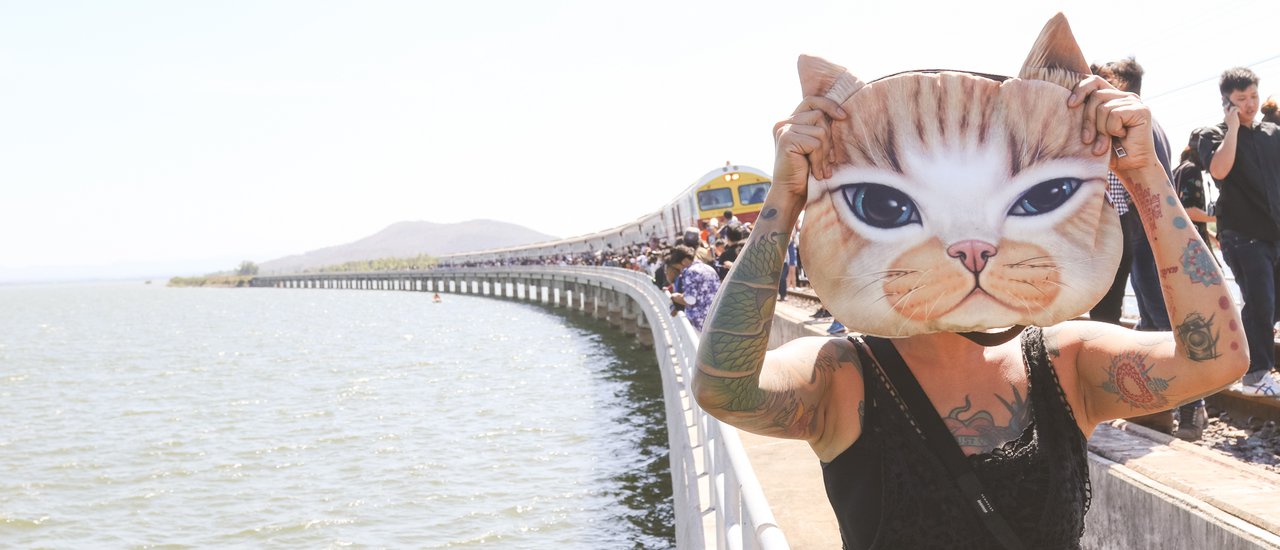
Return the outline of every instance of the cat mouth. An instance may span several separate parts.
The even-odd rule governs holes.
[[[968,305],[975,301],[980,301],[985,300],[990,301],[1005,307],[1009,307],[1006,304],[987,291],[979,284],[975,283],[974,288],[951,309],[954,310],[959,309]]]
[[[972,306],[976,303],[986,301],[1012,311],[1018,311],[1018,309],[997,297],[985,289],[976,282],[974,288],[952,308],[952,311],[956,311],[966,307]]]

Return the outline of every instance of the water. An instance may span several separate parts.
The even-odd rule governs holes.
[[[227,289],[175,289],[137,284],[0,287],[0,472],[0,546],[115,547],[164,545],[216,547],[339,547],[664,548],[672,546],[673,524],[660,382],[652,353],[589,321],[522,304],[452,295],[435,305],[425,293],[337,290]]]

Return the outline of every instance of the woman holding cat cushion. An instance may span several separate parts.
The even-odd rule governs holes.
[[[760,434],[807,440],[823,465],[826,486],[847,548],[1078,548],[1089,498],[1085,440],[1101,421],[1168,409],[1226,387],[1248,367],[1247,346],[1222,276],[1169,185],[1153,149],[1149,110],[1133,95],[1115,90],[1089,70],[1064,18],[1060,14],[1047,24],[1016,79],[961,72],[912,71],[865,83],[838,66],[806,56],[798,63],[805,99],[792,116],[775,127],[777,153],[773,184],[752,236],[727,279],[704,329],[693,388],[703,409],[734,426]],[[1136,203],[1155,253],[1174,333],[1140,333],[1104,323],[1070,320],[1089,310],[1109,287],[1121,250],[1119,219],[1104,197],[1107,168],[1119,174]],[[801,210],[805,211],[803,262],[825,306],[859,338],[801,338],[766,353],[787,239]]]

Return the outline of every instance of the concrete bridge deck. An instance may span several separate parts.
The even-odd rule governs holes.
[[[1093,486],[1093,503],[1086,520],[1085,549],[1280,549],[1280,476],[1264,469],[1139,426],[1119,421],[1099,428],[1090,440],[1090,468]],[[742,440],[776,518],[793,549],[829,549],[842,547],[836,521],[827,501],[818,460],[806,443],[758,436],[742,432]],[[825,336],[828,323],[808,324],[810,309],[779,303],[771,347],[801,336]]]

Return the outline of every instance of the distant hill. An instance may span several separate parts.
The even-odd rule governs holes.
[[[260,274],[291,273],[358,260],[369,260],[390,257],[410,257],[425,253],[434,256],[493,248],[522,245],[556,239],[557,237],[537,232],[519,225],[491,220],[472,220],[453,224],[441,224],[422,221],[398,222],[370,236],[350,243],[328,247],[259,263]]]

